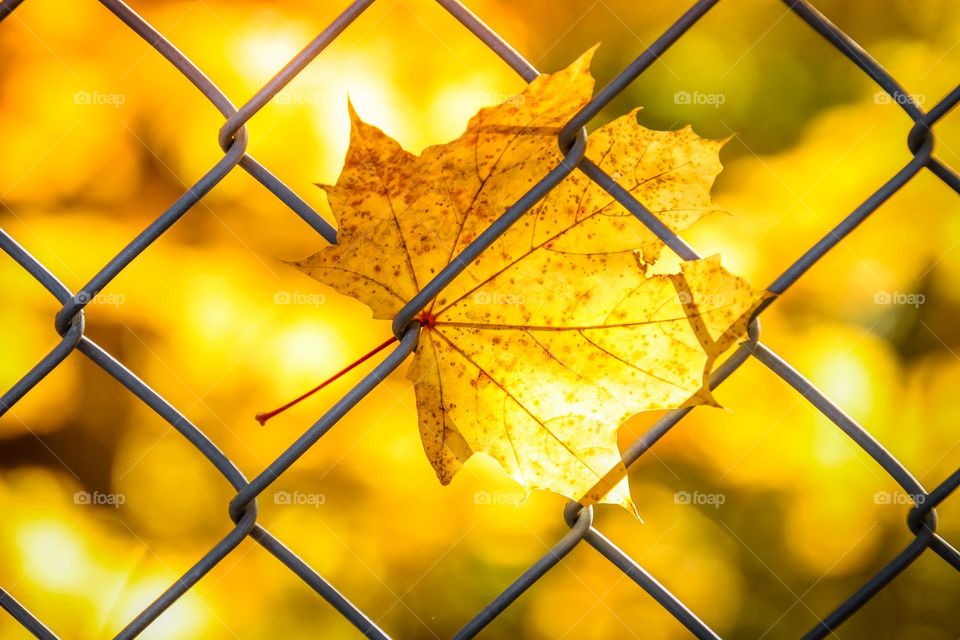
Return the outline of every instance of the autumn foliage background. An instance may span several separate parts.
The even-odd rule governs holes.
[[[645,524],[614,507],[597,509],[597,525],[725,638],[794,637],[834,607],[908,543],[905,496],[872,460],[761,364],[750,361],[715,394],[728,410],[697,409],[631,469],[631,486]],[[354,374],[262,429],[251,417],[317,382],[390,336],[389,323],[369,320],[369,310],[280,263],[315,252],[324,242],[255,181],[238,169],[118,277],[87,312],[87,333],[200,426],[249,477],[260,471],[359,378]],[[0,420],[0,584],[65,638],[98,638],[116,632],[229,530],[230,486],[180,435],[77,352]],[[689,123],[704,137],[730,137],[714,199],[731,214],[711,216],[683,235],[704,255],[721,252],[725,266],[759,286],[769,282],[908,160],[906,116],[847,60],[776,2],[725,0],[599,116],[597,125],[641,105],[640,123],[665,130]],[[24,2],[0,28],[0,224],[75,291],[222,156],[215,138],[223,118],[187,81],[146,44],[95,2]],[[400,371],[374,391],[261,498],[260,522],[397,637],[447,637],[563,535],[562,498],[539,492],[518,505],[520,491],[491,464],[475,458],[448,488],[440,487],[420,448],[413,390]],[[959,380],[960,198],[924,171],[763,314],[763,339],[871,431],[929,489],[955,470],[960,452],[955,390]],[[431,1],[378,2],[249,124],[250,152],[326,216],[327,200],[312,184],[336,180],[348,141],[347,92],[361,115],[414,151],[456,137],[476,110],[520,91],[524,85],[501,61]],[[206,1],[132,3],[239,105],[343,9],[342,3]],[[152,638],[356,637],[356,631],[270,555],[248,539],[143,634]],[[684,638],[686,631],[628,579],[589,548],[579,548],[490,627],[489,637]],[[600,40],[593,71],[602,85],[680,16],[684,3],[475,1],[468,4],[540,69],[557,70]],[[960,20],[948,1],[828,1],[815,3],[929,106],[954,87],[960,72]],[[956,638],[959,576],[929,552],[839,630],[839,637]],[[8,388],[54,345],[56,302],[9,258],[0,259],[0,387]],[[960,129],[950,115],[937,128],[938,156],[959,166]],[[948,499],[939,509],[941,535],[960,539],[960,502]],[[120,508],[75,504],[79,490],[124,495]],[[313,504],[275,504],[272,490],[314,495]],[[623,445],[657,417],[644,414],[620,430]],[[723,504],[683,504],[677,493],[723,496]],[[0,616],[0,636],[24,635],[8,616]]]

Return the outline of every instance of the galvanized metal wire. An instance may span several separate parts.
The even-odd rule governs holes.
[[[244,169],[327,241],[336,241],[336,230],[247,151],[246,123],[370,6],[374,0],[356,0],[239,109],[212,81],[156,29],[121,0],[99,0],[125,25],[146,41],[195,86],[226,118],[217,136],[225,155],[75,293],[0,228],[0,248],[48,290],[62,306],[54,321],[61,341],[0,398],[0,415],[12,407],[75,349],[81,352],[165,420],[205,456],[237,491],[228,508],[234,527],[170,587],[115,635],[133,639],[248,537],[259,543],[368,638],[388,639],[389,635],[318,573],[257,522],[257,498],[414,350],[420,330],[413,317],[479,254],[572,171],[582,171],[630,211],[683,260],[697,259],[698,254],[602,169],[585,157],[585,125],[699,21],[719,0],[699,0],[590,101],[567,124],[557,138],[565,157],[405,305],[392,324],[400,343],[376,367],[254,478],[248,479],[200,429],[114,357],[85,335],[84,307],[236,167]],[[720,385],[751,357],[762,363],[792,387],[869,455],[915,501],[907,514],[907,527],[913,538],[908,545],[802,637],[826,638],[928,549],[960,572],[960,552],[937,533],[936,507],[960,486],[960,469],[929,492],[879,441],[759,339],[761,308],[751,322],[748,338],[713,374],[710,386]],[[960,195],[960,175],[934,155],[934,125],[960,101],[960,85],[925,112],[902,86],[857,43],[804,0],[783,0],[787,7],[888,93],[914,122],[905,139],[913,158],[771,283],[768,289],[782,294],[896,192],[922,171],[927,169]],[[718,634],[645,569],[600,532],[594,522],[593,510],[570,502],[563,515],[570,529],[554,546],[462,627],[455,638],[474,638],[578,545],[587,544],[611,562],[698,638],[719,638]],[[458,0],[436,1],[528,82],[540,72]],[[623,452],[629,467],[693,409],[684,408],[668,412]],[[46,640],[59,637],[9,593],[0,588],[0,605],[32,635]],[[23,0],[0,1],[0,21],[10,15]]]

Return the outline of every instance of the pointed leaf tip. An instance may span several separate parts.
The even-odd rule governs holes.
[[[601,42],[597,42],[589,48],[575,60],[574,65],[584,65],[589,68],[596,53],[601,45]]]

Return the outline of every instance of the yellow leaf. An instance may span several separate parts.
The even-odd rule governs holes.
[[[716,359],[744,335],[751,314],[767,295],[725,271],[716,257],[684,263],[678,274],[647,275],[664,246],[646,227],[585,175],[575,171],[481,254],[417,317],[424,327],[408,377],[414,382],[423,447],[441,482],[446,484],[475,451],[490,455],[524,487],[548,489],[585,503],[611,502],[633,509],[617,441],[618,425],[637,412],[713,402],[704,382]],[[339,241],[297,264],[307,274],[369,305],[377,318],[390,319],[430,280],[562,158],[556,142],[559,130],[592,97],[591,50],[562,72],[537,78],[520,96],[478,112],[459,139],[413,155],[351,111],[352,132],[343,172],[335,186],[325,188],[339,225]],[[587,155],[673,229],[679,231],[713,209],[709,191],[721,167],[718,154],[722,142],[701,139],[688,128],[671,132],[650,131],[637,124],[636,110],[598,129],[589,137]]]

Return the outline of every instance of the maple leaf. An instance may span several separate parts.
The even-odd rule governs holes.
[[[633,509],[617,441],[619,424],[638,412],[712,401],[705,381],[716,359],[745,333],[747,321],[766,295],[724,270],[716,257],[684,263],[677,274],[648,274],[664,245],[644,225],[586,176],[575,171],[523,216],[446,287],[419,316],[423,329],[408,376],[414,384],[423,447],[441,482],[447,484],[474,451],[490,455],[525,488],[545,488],[584,502],[611,502]],[[307,274],[371,306],[376,318],[388,319],[538,180],[563,159],[556,143],[558,131],[592,96],[594,81],[589,70],[592,49],[563,71],[535,79],[521,95],[477,113],[460,138],[413,155],[378,129],[362,121],[350,106],[352,130],[344,168],[335,186],[324,187],[339,225],[338,242],[296,264]],[[638,124],[635,110],[590,134],[586,154],[676,232],[714,209],[709,191],[721,167],[718,156],[722,142],[701,139],[689,128],[667,132],[647,130]]]

